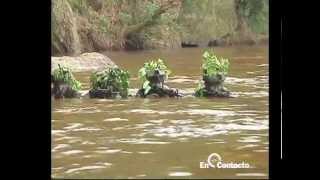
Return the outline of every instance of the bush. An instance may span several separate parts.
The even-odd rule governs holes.
[[[59,64],[58,63],[58,68],[54,70],[53,75],[53,81],[55,82],[59,82],[68,84],[74,91],[78,91],[81,90],[81,83],[75,79],[70,69],[66,67],[64,67]]]
[[[227,75],[229,68],[229,63],[228,59],[225,59],[221,57],[220,59],[215,55],[213,51],[205,51],[203,55],[203,62],[202,67],[204,75],[205,76],[213,76],[218,74],[219,73],[225,75]]]
[[[215,55],[213,51],[205,51],[203,54],[203,62],[202,66],[203,72],[203,80],[200,81],[197,88],[195,90],[195,96],[199,97],[208,96],[210,93],[219,95],[220,94],[224,95],[225,91],[222,85],[223,82],[225,77],[223,76],[227,75],[229,68],[229,63],[228,59],[225,59],[221,57],[220,59]],[[213,91],[211,88],[212,86],[215,87]]]
[[[139,78],[143,83],[144,94],[146,95],[150,91],[152,87],[150,86],[152,85],[148,79],[155,74],[156,71],[160,73],[160,75],[164,75],[166,80],[168,77],[168,76],[171,72],[161,58],[157,60],[158,61],[152,60],[148,62],[144,63],[144,65],[139,71]]]
[[[120,68],[106,68],[105,70],[98,72],[93,73],[90,79],[91,83],[92,89],[96,90],[99,89],[111,89],[112,92],[119,92],[121,97],[127,97],[128,95],[129,81],[130,76],[128,71],[119,69]]]

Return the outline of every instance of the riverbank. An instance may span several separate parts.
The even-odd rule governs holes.
[[[260,37],[263,36],[268,40],[268,10],[266,1],[261,1],[258,5],[252,4],[250,0],[245,3],[235,0],[216,1],[212,0],[194,1],[167,0],[165,1],[142,1],[130,0],[116,1],[86,0],[53,0],[52,5],[52,52],[53,56],[62,56],[67,55],[71,56],[78,55],[85,52],[98,52],[118,50],[138,50],[149,49],[180,48],[182,44],[190,42],[200,44],[219,46],[246,44],[255,44],[260,43]],[[249,13],[252,17],[242,14],[244,10]]]

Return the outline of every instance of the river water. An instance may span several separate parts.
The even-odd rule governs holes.
[[[149,99],[134,98],[122,99],[68,99],[52,101],[52,177],[57,178],[238,178],[268,178],[269,117],[268,108],[268,46],[235,46],[215,49],[216,54],[230,59],[230,71],[225,83],[226,88],[230,90],[234,98],[197,98],[190,96],[179,98]],[[205,49],[199,48],[189,48],[191,49],[156,50],[133,52],[105,52],[119,67],[129,70],[131,76],[130,91],[135,92],[141,85],[136,73],[146,60],[153,58],[163,58],[172,72],[167,83],[170,87],[177,88],[188,94],[192,93],[200,78],[201,55]],[[216,153],[220,155],[223,162],[248,163],[250,168],[242,169],[200,168],[200,162],[206,162],[210,153]],[[89,80],[90,72],[75,73],[76,78],[81,81],[85,89],[90,89]]]

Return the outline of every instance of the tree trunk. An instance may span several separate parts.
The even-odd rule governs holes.
[[[253,44],[255,43],[255,39],[247,21],[244,15],[241,11],[242,11],[245,5],[243,0],[235,0],[235,10],[237,21],[237,25],[235,29],[235,32],[234,37],[235,35],[238,42],[236,43],[242,43]]]
[[[244,17],[241,13],[241,0],[235,0],[235,10],[237,21],[237,26],[235,30],[238,32],[243,33],[241,32],[245,32],[247,27],[246,28],[247,24],[246,21]]]
[[[155,24],[156,24],[156,20],[161,17],[161,15],[171,8],[178,5],[175,1],[169,1],[169,2],[162,5],[155,11],[151,18],[148,19],[142,22],[127,27],[123,34],[123,38],[124,36],[126,41],[125,44],[125,48],[129,50],[136,49],[142,49],[143,47],[143,40],[142,40],[140,35],[139,34],[142,30]],[[130,5],[136,8],[136,1],[132,1]],[[133,17],[135,20],[135,14],[134,12]]]

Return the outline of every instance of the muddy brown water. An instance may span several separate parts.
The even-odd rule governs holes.
[[[249,47],[235,47],[215,48],[216,54],[229,58],[231,65],[229,75],[226,80],[225,85],[232,93],[235,98],[197,98],[190,96],[181,98],[149,99],[132,98],[124,99],[68,99],[52,101],[52,177],[59,178],[238,178],[268,178],[269,117],[268,108],[268,46],[251,46]],[[199,48],[189,48],[191,49],[158,50],[131,52],[105,52],[111,59],[122,68],[127,69],[131,74],[131,90],[136,90],[142,85],[137,76],[138,70],[146,60],[156,57],[164,58],[172,72],[167,83],[171,87],[177,88],[186,93],[192,93],[200,78],[201,55],[205,49]],[[223,162],[248,163],[251,167],[247,169],[200,168],[200,162],[206,162],[210,153],[216,153],[220,155]],[[85,89],[89,89],[89,78],[90,72],[76,73],[75,77],[81,81]]]

